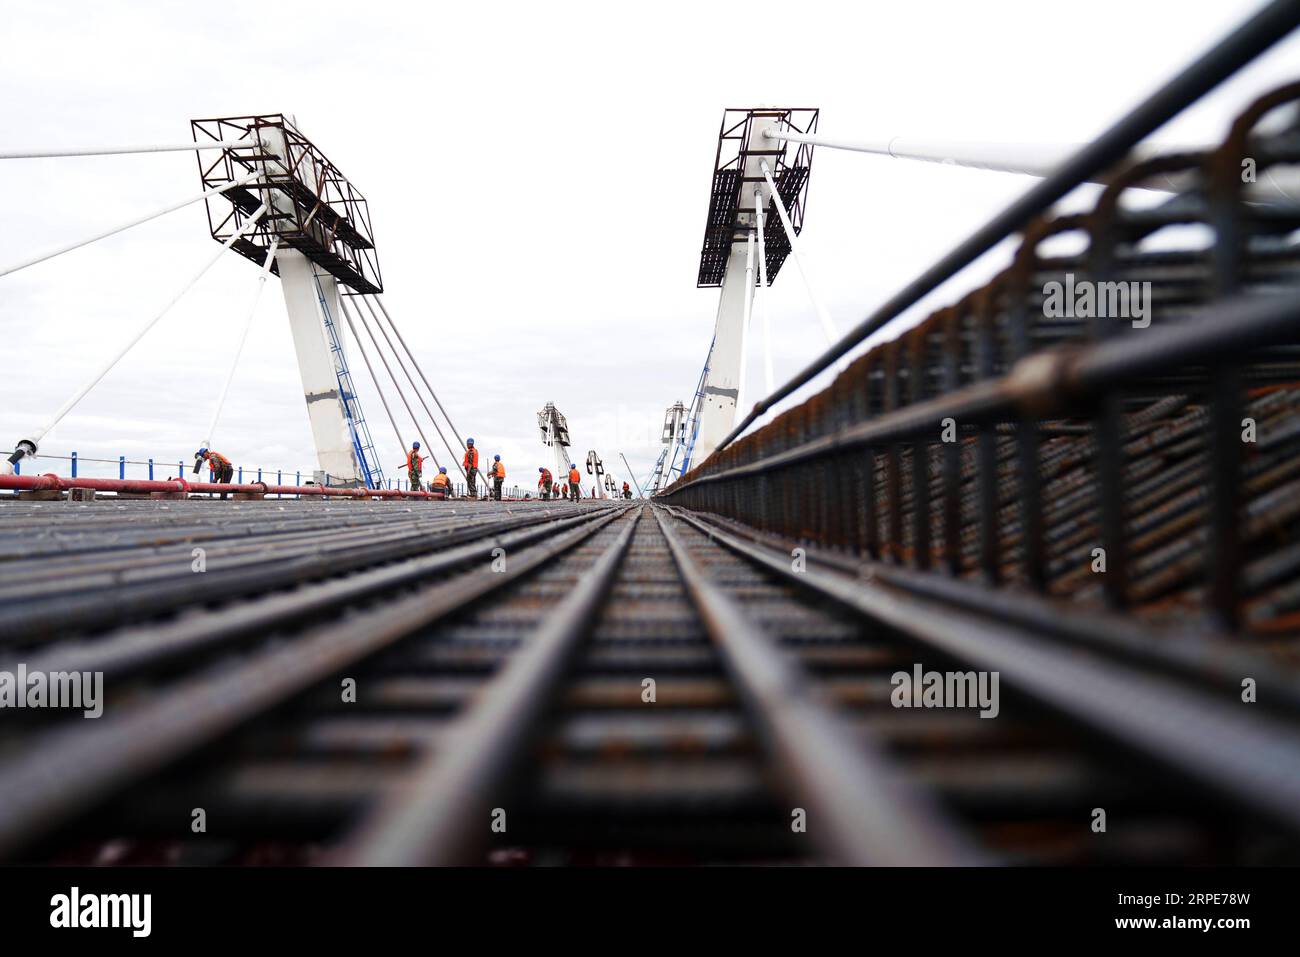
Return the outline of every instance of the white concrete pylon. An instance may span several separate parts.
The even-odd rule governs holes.
[[[365,485],[357,459],[339,384],[338,374],[323,323],[312,262],[297,250],[285,249],[277,255],[280,277],[320,470],[330,476],[330,480],[345,485]],[[342,315],[338,303],[336,279],[328,275],[321,277],[322,291],[333,316]]]
[[[321,308],[328,310],[331,322],[342,326],[337,280],[330,274],[316,275],[313,263],[297,250],[290,249],[280,252],[278,259],[281,284],[292,333],[320,470],[329,476],[331,483],[346,486],[363,486],[367,483],[355,450],[344,397],[341,393],[338,361],[332,351]],[[260,132],[263,149],[276,156],[288,169],[290,152],[282,129],[266,128]],[[281,190],[269,192],[269,200],[279,213],[294,214],[294,201]],[[299,176],[309,182],[314,181],[314,169],[300,169]],[[344,348],[344,336],[338,335],[339,350]]]
[[[737,418],[745,324],[753,287],[752,266],[746,279],[747,245],[733,241],[722,279],[713,339],[696,407],[697,431],[687,468],[705,460],[734,426]],[[755,213],[755,193],[761,185],[761,153],[757,150],[763,131],[780,122],[779,115],[759,115],[753,117],[749,137],[756,147],[740,157],[741,186],[737,204],[737,228],[753,229]]]

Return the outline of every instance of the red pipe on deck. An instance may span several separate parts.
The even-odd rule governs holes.
[[[31,491],[66,491],[74,488],[91,489],[98,491],[143,494],[156,492],[171,493],[232,493],[236,492],[287,495],[344,497],[361,499],[376,498],[442,499],[446,497],[423,491],[416,492],[384,489],[346,489],[317,486],[280,485],[263,483],[240,484],[189,482],[183,479],[155,480],[125,480],[60,477],[50,472],[40,476],[0,475],[0,489]]]

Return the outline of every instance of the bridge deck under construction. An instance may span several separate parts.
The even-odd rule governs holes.
[[[1019,863],[1273,863],[1299,860],[1300,794],[1294,725],[1300,695],[1263,652],[1207,638],[1172,646],[1148,642],[1132,622],[1046,614],[1032,602],[982,608],[849,570],[841,552],[811,545],[792,556],[789,543],[739,524],[658,504],[597,502],[106,501],[0,503],[0,670],[103,672],[102,717],[46,708],[11,713],[0,742],[0,858],[11,861],[126,863],[668,863],[672,862]],[[966,707],[927,708],[921,688],[928,673],[980,673]],[[1242,672],[1259,678],[1260,709],[1235,706]],[[1086,816],[1100,806],[1110,816],[1106,840],[1091,840]],[[900,672],[917,679],[899,706]],[[203,809],[206,830],[193,832],[194,809]]]
[[[195,864],[813,864],[1300,865],[1300,193],[1300,81],[1254,95],[1217,143],[1153,154],[1147,137],[1295,27],[1300,4],[1275,1],[1087,145],[1037,171],[1038,183],[840,337],[809,285],[829,348],[748,409],[741,405],[754,276],[799,253],[803,202],[819,113],[758,128],[723,120],[699,282],[726,288],[694,404],[671,407],[648,500],[480,501],[388,486],[342,356],[340,317],[384,397],[354,324],[353,308],[429,454],[434,451],[378,341],[382,338],[454,465],[467,447],[384,305],[362,198],[308,189],[287,144],[282,178],[255,187],[297,207],[242,197],[212,237],[280,270],[308,402],[330,398],[313,416],[319,472],[308,485],[191,483],[183,472],[158,480],[96,479],[33,473],[40,442],[118,361],[114,358],[43,424],[17,438],[0,483],[0,863]],[[326,224],[355,254],[332,272],[357,295],[337,297],[299,252]],[[924,317],[910,311],[1012,237],[999,272]],[[562,480],[572,451],[566,419],[548,402],[537,423]],[[585,459],[596,490],[616,488],[595,449]],[[229,170],[219,182],[240,183],[261,147]],[[415,445],[383,402],[399,448]],[[783,226],[765,247],[768,202]]]

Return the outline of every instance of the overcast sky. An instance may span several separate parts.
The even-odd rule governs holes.
[[[689,400],[711,339],[718,290],[694,287],[722,108],[757,105],[820,106],[822,133],[847,137],[1078,143],[1096,134],[1262,4],[1175,0],[853,3],[522,3],[144,2],[0,1],[0,149],[165,142],[188,139],[190,118],[287,112],[369,200],[387,304],[459,428],[527,483],[549,459],[536,436],[535,412],[552,399],[568,417],[578,453],[597,448],[611,466],[622,450],[642,478],[655,459],[664,408]],[[171,297],[215,250],[201,204],[0,280],[0,444],[6,448],[41,423],[118,343]],[[1029,186],[1026,178],[818,149],[802,236],[814,278],[840,330],[847,329]],[[257,267],[230,253],[47,438],[43,452],[188,460],[201,437],[232,356]],[[196,192],[199,178],[192,153],[0,162],[0,266]],[[242,465],[311,470],[315,457],[282,299],[275,281],[264,296],[214,445]],[[1174,142],[1218,140],[1235,111],[1269,86],[1300,77],[1300,45],[1292,38],[1156,137]],[[790,377],[825,346],[796,270],[786,269],[771,292],[778,382]],[[387,473],[395,476],[402,453],[353,349],[354,377]],[[987,260],[928,302],[950,301],[998,265]],[[760,388],[761,360],[751,352],[751,396]],[[66,474],[66,464],[46,459],[37,468]]]

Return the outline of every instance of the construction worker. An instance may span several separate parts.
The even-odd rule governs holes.
[[[420,443],[416,440],[408,452],[405,468],[407,469],[411,491],[420,491],[421,487],[422,462],[426,459],[420,455]]]
[[[502,498],[502,488],[506,473],[500,455],[495,455],[494,460],[489,472],[489,476],[493,481],[492,497],[499,502]]]
[[[628,482],[624,481],[622,485],[622,492],[623,498],[628,499],[632,498],[631,490]]]
[[[571,463],[568,476],[570,497],[574,502],[578,501],[581,497],[580,482],[581,484],[581,474],[576,467],[576,463]]]
[[[221,454],[203,447],[197,454],[200,461],[207,461],[211,470],[213,479],[216,483],[227,484],[232,482],[234,474],[234,468],[231,462]],[[228,499],[228,493],[224,492],[220,495],[223,500]]]
[[[435,475],[430,484],[430,490],[436,494],[441,491],[442,495],[447,498],[451,497],[451,482],[445,467],[440,467],[437,475]]]
[[[462,461],[467,481],[467,497],[472,498],[477,498],[476,483],[478,471],[479,457],[473,437],[466,440],[467,448]]]
[[[538,485],[539,491],[539,497],[543,500],[549,500],[552,492],[553,480],[553,476],[551,472],[544,467],[539,467],[540,476]]]

